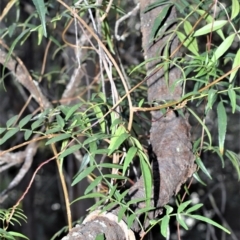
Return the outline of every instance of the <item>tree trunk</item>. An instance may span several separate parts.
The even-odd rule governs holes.
[[[148,220],[161,214],[161,208],[168,203],[171,197],[179,191],[181,186],[195,171],[194,158],[192,151],[190,132],[190,127],[187,116],[183,108],[181,110],[183,114],[178,114],[176,109],[169,109],[164,115],[160,110],[152,111],[152,123],[150,135],[151,149],[149,155],[152,161],[153,179],[154,184],[152,193],[153,199],[151,204],[157,209],[151,214],[149,214],[148,219],[144,224],[146,228],[148,225]],[[176,27],[173,20],[176,20],[176,10],[174,6],[170,8],[167,16],[160,25],[168,24],[166,30],[170,33],[155,41],[149,39],[152,34],[153,25],[155,20],[161,12],[164,6],[157,7],[145,13],[144,11],[150,4],[155,2],[155,0],[145,1],[147,0],[141,0],[140,5],[142,40],[145,60],[149,60],[153,58],[160,57],[156,60],[146,63],[147,72],[148,96],[148,102],[165,102],[177,100],[181,98],[182,90],[182,86],[174,83],[180,78],[181,71],[173,65],[168,66],[169,76],[169,80],[165,79],[165,73],[163,69],[155,70],[156,66],[162,62],[161,57],[168,42],[169,49],[168,52],[170,57],[177,47],[179,43],[175,33],[169,42],[169,38]],[[88,216],[82,225],[73,228],[69,234],[63,240],[72,239],[77,239],[90,240],[95,239],[98,234],[105,233],[105,239],[109,240],[122,239],[135,239],[131,231],[126,229],[126,225],[122,220],[119,224],[117,220],[118,208],[107,214],[99,215],[99,212],[95,212]],[[141,177],[130,189],[131,200],[145,197],[144,182]],[[138,225],[134,224],[131,229],[136,233],[140,230]],[[141,208],[145,207],[145,203],[140,203],[134,211],[136,211]]]

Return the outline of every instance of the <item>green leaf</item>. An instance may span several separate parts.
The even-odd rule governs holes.
[[[238,71],[240,67],[240,48],[237,52],[233,62],[232,69],[236,68],[236,69],[232,71],[229,78],[229,82],[231,83]]]
[[[235,113],[237,102],[236,92],[231,88],[229,88],[228,91],[228,95],[230,99],[232,108],[232,113]]]
[[[167,237],[168,229],[170,218],[168,215],[165,215],[161,221],[161,228],[160,226],[162,236],[166,237],[165,238]]]
[[[44,118],[41,118],[36,121],[32,123],[31,128],[33,130],[37,128],[42,125],[43,121],[44,123]]]
[[[137,217],[135,214],[130,214],[132,215],[128,216],[127,220],[127,224],[128,228],[132,228],[131,227],[134,221]]]
[[[61,131],[61,127],[57,126],[58,127],[54,127],[49,129],[45,132],[46,135],[59,132]]]
[[[124,176],[129,165],[132,161],[138,150],[135,146],[132,146],[128,151],[125,158],[123,166],[123,174]]]
[[[46,12],[47,12],[44,4],[44,0],[32,0],[35,6],[41,21],[42,26],[43,30],[44,36],[47,37],[46,24],[45,18]]]
[[[24,126],[31,120],[32,116],[32,114],[30,114],[26,116],[22,119],[21,120],[19,123],[19,127],[20,129]]]
[[[167,5],[166,5],[155,19],[153,25],[152,29],[151,30],[150,38],[148,39],[150,39],[150,43],[153,42],[154,38],[156,37],[157,33],[161,27],[164,23],[164,19],[166,21],[165,19],[167,14],[169,10],[169,9],[173,6],[169,4]]]
[[[17,232],[9,231],[8,233],[12,235],[13,236],[22,238],[26,239],[30,239],[29,238],[22,234]]]
[[[188,38],[181,32],[178,31],[176,32],[179,39],[187,49],[193,53],[194,55],[198,56],[199,54],[196,48],[195,49],[194,38],[192,37],[188,37]]]
[[[6,131],[6,128],[0,128],[0,134],[1,134]]]
[[[149,207],[150,207],[151,203],[152,184],[152,173],[151,168],[148,162],[146,162],[144,158],[146,158],[140,153],[142,152],[138,152],[141,154],[139,154],[140,162],[144,184],[146,199],[146,206]]]
[[[237,172],[238,178],[240,181],[240,157],[235,153],[229,150],[226,150],[226,155],[233,165],[234,167]]]
[[[79,103],[75,105],[70,108],[67,112],[65,118],[66,121],[79,109],[82,104],[83,103]]]
[[[210,23],[199,29],[194,33],[194,37],[204,35],[217,30],[222,28],[224,25],[228,23],[228,21],[226,20],[218,20],[211,23]]]
[[[128,208],[129,207],[123,206],[122,205],[118,213],[118,221],[121,221],[123,217],[124,216],[126,211]]]
[[[169,2],[169,0],[158,0],[153,3],[148,5],[144,11],[144,13],[145,13],[153,9],[162,5],[168,4]]]
[[[185,213],[189,213],[195,211],[203,206],[203,204],[197,204],[193,206],[186,210]]]
[[[61,128],[61,129],[65,126],[65,122],[61,116],[59,115],[56,116],[57,122],[57,123]]]
[[[200,16],[204,16],[205,14],[205,17],[204,17],[207,22],[212,24],[215,20],[214,17],[213,17],[205,11],[203,10],[197,9],[195,9],[193,10],[200,14]],[[221,38],[222,39],[224,40],[225,39],[222,29],[217,30],[216,32]]]
[[[80,197],[74,200],[71,204],[75,202],[83,199],[96,198],[102,198],[106,199],[106,196],[103,194],[99,193],[95,192],[97,193],[91,193]]]
[[[215,90],[211,88],[208,92],[208,96],[206,97],[208,97],[206,109],[206,114],[208,110],[211,109],[212,109],[213,105],[215,102],[217,98],[217,90]]]
[[[123,166],[119,165],[120,164],[106,163],[101,163],[97,165],[99,166],[97,167],[106,168],[112,168],[110,169],[114,168],[119,169],[123,169]]]
[[[55,137],[52,138],[48,140],[45,144],[46,145],[52,144],[57,142],[60,141],[71,138],[71,134],[65,133],[61,134],[60,134]]]
[[[206,184],[202,181],[197,172],[196,171],[193,175],[194,178],[203,185],[206,186]]]
[[[1,145],[14,135],[18,132],[19,132],[19,129],[17,128],[12,129],[8,130],[0,140],[0,145]]]
[[[186,207],[191,203],[191,200],[188,200],[188,201],[181,203],[178,207],[177,212],[179,213],[183,212]]]
[[[84,195],[87,194],[91,191],[100,183],[101,183],[102,179],[102,176],[98,176],[95,180],[91,182],[85,190]]]
[[[232,0],[232,9],[231,16],[231,20],[238,16],[240,11],[240,5],[239,0]]]
[[[79,182],[84,178],[90,174],[96,167],[97,166],[91,166],[85,169],[83,170],[85,171],[80,172],[76,177],[72,183],[71,186],[73,186]]]
[[[204,123],[195,112],[191,109],[187,107],[188,111],[193,115],[202,126],[207,134],[208,135],[209,143],[210,147],[212,144],[212,140],[211,135],[207,127]]]
[[[117,129],[114,135],[111,139],[110,145],[109,145],[108,149],[110,150],[108,154],[109,155],[110,155],[119,148],[119,147],[129,136],[129,134],[127,133],[125,128],[121,125],[117,128]]]
[[[222,226],[210,219],[203,216],[197,215],[188,215],[189,217],[205,222],[210,224],[224,231],[229,234],[231,234],[231,232]]]
[[[217,61],[230,47],[232,44],[235,37],[235,34],[231,34],[233,35],[228,36],[219,46],[214,53],[212,59],[211,57],[211,61],[209,63]]]
[[[102,233],[101,233],[97,235],[95,239],[96,240],[105,240],[106,239],[104,234]]]
[[[15,240],[15,238],[8,232],[1,228],[0,229],[0,237],[3,237],[7,239]]]
[[[18,120],[18,115],[14,115],[16,116],[11,117],[6,123],[7,128],[10,128],[15,122],[16,124],[17,118]]]
[[[188,228],[186,224],[181,215],[182,214],[177,214],[176,217],[179,224],[186,230],[188,230]]]
[[[224,105],[222,101],[220,101],[217,108],[218,122],[218,134],[219,146],[219,150],[221,154],[222,155],[223,155],[224,149],[224,145],[226,133],[227,125],[227,118],[226,111]]]
[[[196,161],[197,164],[204,173],[211,179],[212,179],[211,175],[210,174],[203,163],[199,157],[197,157],[195,161]]]
[[[166,214],[168,215],[173,212],[173,207],[169,206],[170,205],[165,205],[164,207],[166,210]]]
[[[24,140],[27,141],[29,139],[33,132],[32,131],[27,129],[28,130],[25,130],[24,136]]]
[[[96,104],[93,108],[94,111],[99,122],[101,129],[102,132],[104,133],[106,130],[106,123],[104,118],[103,117],[103,112],[102,112],[100,107],[97,105]]]
[[[70,147],[65,150],[64,151],[64,152],[60,154],[59,158],[64,158],[69,155],[75,152],[81,148],[83,146],[81,144],[78,144],[74,145]]]

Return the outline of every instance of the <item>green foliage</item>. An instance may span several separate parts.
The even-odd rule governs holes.
[[[0,221],[2,226],[6,226],[7,227],[0,228],[0,238],[3,239],[8,239],[13,240],[21,238],[22,239],[30,239],[20,233],[12,231],[8,231],[8,226],[7,222],[9,221],[9,217],[11,213],[12,209],[12,208],[9,209],[0,209]],[[15,225],[15,223],[21,225],[21,222],[19,221],[23,221],[26,222],[27,218],[22,212],[22,210],[18,208],[16,208],[14,213],[11,219],[10,220],[9,225]]]
[[[148,12],[162,5],[162,10],[155,19],[149,42],[152,43],[164,37],[169,36],[166,46],[162,46],[162,56],[147,60],[136,66],[127,67],[126,72],[131,74],[130,86],[136,85],[145,73],[144,65],[150,61],[162,60],[157,67],[163,67],[165,80],[169,84],[169,69],[174,66],[181,70],[182,74],[180,78],[176,80],[176,84],[183,84],[184,89],[180,104],[185,100],[193,105],[187,108],[189,112],[203,130],[203,137],[194,141],[194,152],[196,156],[196,163],[201,171],[211,180],[212,177],[200,156],[201,151],[216,153],[219,157],[224,168],[226,158],[232,163],[240,180],[240,160],[238,154],[224,148],[228,124],[228,111],[231,107],[231,113],[239,112],[240,89],[236,80],[240,65],[240,49],[232,54],[232,46],[236,38],[240,38],[239,32],[232,20],[237,21],[240,6],[238,0],[232,0],[232,8],[223,9],[223,20],[220,15],[215,18],[208,8],[210,1],[169,1],[159,0],[147,7],[144,12]],[[69,155],[81,150],[84,154],[81,165],[72,182],[72,186],[80,183],[86,177],[90,182],[83,195],[75,199],[72,203],[80,200],[93,198],[99,200],[90,208],[91,212],[104,204],[102,211],[107,211],[118,205],[120,209],[118,216],[119,221],[127,215],[127,224],[130,228],[135,220],[141,224],[138,218],[140,214],[146,214],[154,209],[150,206],[153,185],[151,168],[148,157],[142,143],[138,138],[139,132],[135,133],[127,128],[128,124],[129,107],[124,98],[119,105],[121,109],[119,113],[114,106],[113,101],[103,94],[97,87],[97,93],[92,93],[92,98],[88,101],[79,98],[79,102],[72,106],[61,105],[51,109],[46,109],[37,115],[29,114],[19,119],[18,115],[11,117],[0,130],[0,145],[4,144],[19,133],[23,133],[25,141],[29,140],[33,135],[37,133],[44,137],[45,146],[56,144],[58,150],[58,159],[62,168]],[[55,58],[66,46],[51,33],[50,29],[62,24],[66,27],[73,17],[66,11],[59,12],[52,16],[48,14],[50,20],[46,22],[46,16],[52,5],[41,0],[32,0],[42,25],[30,23],[30,19],[36,17],[36,12],[32,13],[24,24],[17,22],[12,23],[10,27],[2,30],[2,38],[6,37],[15,38],[10,47],[8,57],[12,54],[18,45],[24,44],[28,38],[37,32],[37,44],[42,44],[43,36],[48,37],[54,43],[56,48],[52,57]],[[191,200],[179,204],[177,212],[173,214],[173,208],[167,205],[165,207],[166,213],[158,220],[151,220],[151,225],[149,229],[159,223],[162,236],[166,237],[171,217],[175,217],[177,221],[184,229],[189,230],[185,220],[188,217],[202,221],[217,227],[228,233],[229,231],[210,219],[206,217],[192,213],[200,209],[202,204],[191,205]],[[128,172],[135,160],[139,161],[141,172],[144,181],[145,197],[126,202],[127,190],[122,191],[121,186],[128,181]],[[116,54],[114,43],[112,39],[111,26],[107,17],[102,23],[102,38],[112,54]],[[218,146],[214,146],[213,134],[202,116],[206,116],[215,109],[217,113],[218,133]],[[175,33],[186,50],[184,57],[169,57],[169,50]],[[142,86],[133,92],[134,96],[133,103],[140,107],[146,105],[146,86]],[[103,13],[102,6],[81,3],[73,8],[79,10],[78,15],[82,16],[90,9],[99,10],[102,17]],[[212,42],[203,50],[201,42],[203,37],[212,35],[219,37],[220,44],[216,45]],[[188,12],[177,19],[168,22],[167,17],[174,4],[182,14]],[[10,240],[16,237],[27,238],[20,234],[0,229],[0,236]],[[118,93],[121,97],[126,93],[118,80],[119,76],[114,68],[113,74],[118,89]],[[145,201],[146,206],[134,213],[131,209],[131,205]],[[55,72],[51,70],[44,75],[50,82],[54,80],[56,72],[64,76],[59,70]],[[26,220],[19,210],[10,221],[19,223],[18,219]],[[9,210],[0,210],[0,220],[5,221],[9,215]],[[111,162],[97,162],[99,155],[109,157]],[[197,171],[193,176],[201,183],[205,185]],[[177,24],[175,32],[169,32],[169,27],[175,23]],[[119,6],[114,6],[112,11],[123,14]],[[232,70],[226,74],[223,69],[230,65]],[[192,19],[202,19],[196,27]],[[188,83],[193,85],[190,93],[187,88]],[[203,106],[202,114],[197,109]],[[39,73],[34,72],[32,76],[37,77]],[[97,239],[105,239],[100,234]],[[231,33],[226,35],[226,29]],[[170,107],[175,108],[176,104]],[[174,85],[169,88],[174,89]],[[167,112],[167,108],[162,110]]]

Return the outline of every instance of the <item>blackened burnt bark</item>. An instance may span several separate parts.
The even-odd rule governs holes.
[[[187,115],[181,117],[172,110],[163,115],[160,111],[152,111],[151,113],[153,118],[150,135],[151,146],[150,153],[153,157],[153,174],[154,184],[152,196],[152,205],[160,209],[148,216],[150,219],[160,213],[162,207],[169,202],[170,198],[179,191],[182,184],[195,172],[194,157],[192,149],[190,134],[190,126],[188,122]],[[93,213],[91,218],[89,218],[85,224],[75,228],[71,232],[65,239],[82,239],[86,240],[95,239],[96,235],[100,233],[104,233],[106,238],[111,240],[120,239],[134,239],[133,235],[124,230],[124,223],[119,229],[116,219],[112,220],[111,216],[117,216],[119,209],[115,208],[109,215],[98,216],[98,213]],[[148,98],[149,102],[158,101],[162,101],[177,100],[181,98],[182,90],[182,86],[174,83],[180,78],[180,70],[172,65],[169,72],[169,83],[164,77],[164,72],[162,68],[153,75],[152,71],[161,61],[159,57],[159,60],[152,61],[147,64],[148,86]],[[141,28],[143,39],[143,46],[145,61],[161,55],[163,48],[169,40],[170,35],[166,36],[155,42],[149,42],[154,21],[162,10],[162,6],[156,8],[146,13],[144,11],[148,5],[155,2],[155,0],[147,1],[145,0],[140,0]],[[141,177],[133,186],[130,190],[130,194],[131,200],[139,198],[144,198],[145,194],[144,186],[144,182]],[[173,6],[169,11],[166,22],[171,24],[171,21],[176,19],[176,11]],[[169,52],[170,56],[179,44],[176,36],[171,39]],[[140,230],[136,223],[131,227],[136,233]],[[135,210],[146,207],[143,201],[137,206]],[[168,27],[168,31],[174,30],[176,26],[173,24]],[[113,230],[114,235],[107,235]],[[90,232],[89,226],[94,226]],[[144,225],[146,227],[148,224],[148,220]],[[171,88],[175,84],[174,90]]]

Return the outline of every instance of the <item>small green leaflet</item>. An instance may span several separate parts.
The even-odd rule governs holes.
[[[231,20],[238,16],[240,11],[240,5],[239,0],[232,0],[232,9],[231,16]]]
[[[127,133],[125,128],[121,125],[117,128],[117,129],[114,135],[111,139],[111,141],[109,147],[108,146],[109,151],[108,155],[111,155],[114,151],[118,150],[119,146],[129,137],[129,134]]]
[[[222,101],[220,101],[217,108],[218,122],[218,132],[219,148],[220,154],[223,155],[224,149],[224,143],[226,134],[227,124],[227,118],[226,111],[224,105]]]
[[[232,69],[235,69],[231,72],[230,76],[229,81],[231,83],[235,76],[239,70],[240,66],[240,49],[238,50],[233,62]]]
[[[134,146],[132,146],[128,151],[125,158],[123,168],[123,174],[124,176],[129,165],[132,161],[137,152],[138,149]]]
[[[219,21],[214,21],[214,23],[210,23],[201,28],[196,31],[195,30],[194,37],[204,35],[217,30],[222,28],[225,24],[227,24],[228,21],[226,20],[217,20]]]
[[[71,138],[71,134],[67,134],[63,133],[64,134],[60,134],[55,137],[52,138],[45,143],[45,145],[53,144],[53,143],[64,140],[70,138]]]
[[[199,157],[197,157],[196,160],[197,165],[198,165],[203,172],[211,179],[212,179],[211,175],[210,174],[203,163]]]
[[[42,26],[43,30],[44,36],[47,37],[46,24],[45,16],[47,11],[46,10],[44,3],[44,1],[42,0],[32,0],[32,2],[33,2],[35,6],[41,21]]]
[[[32,114],[30,114],[26,116],[19,122],[19,125],[20,129],[28,123],[31,119],[32,118]]]
[[[85,170],[79,173],[81,174],[78,174],[72,183],[71,186],[73,186],[79,182],[84,178],[90,174],[96,167],[97,166],[91,166],[89,167],[85,169],[83,169]]]
[[[210,219],[199,215],[186,215],[189,216],[191,218],[192,218],[208,223],[224,231],[229,234],[231,233],[231,232],[217,223]]]
[[[188,201],[181,203],[178,208],[177,211],[179,213],[183,212],[186,207],[191,203],[191,200],[188,200]]]
[[[63,153],[61,153],[59,157],[60,159],[65,157],[79,150],[82,146],[81,144],[78,144],[74,145],[70,147],[63,151]]]
[[[161,229],[160,227],[161,231],[161,233],[166,239],[167,235],[168,229],[170,218],[168,215],[165,215],[161,221]]]
[[[214,54],[213,55],[212,60],[211,58],[210,63],[213,62],[217,61],[230,47],[232,44],[235,37],[235,34],[232,34],[226,38],[219,46],[216,50]]]
[[[16,116],[11,117],[6,123],[7,128],[9,128],[17,121],[18,117],[18,115],[14,115]]]
[[[1,145],[14,135],[18,132],[19,132],[19,129],[17,128],[12,129],[8,130],[5,134],[0,140],[0,145]]]

